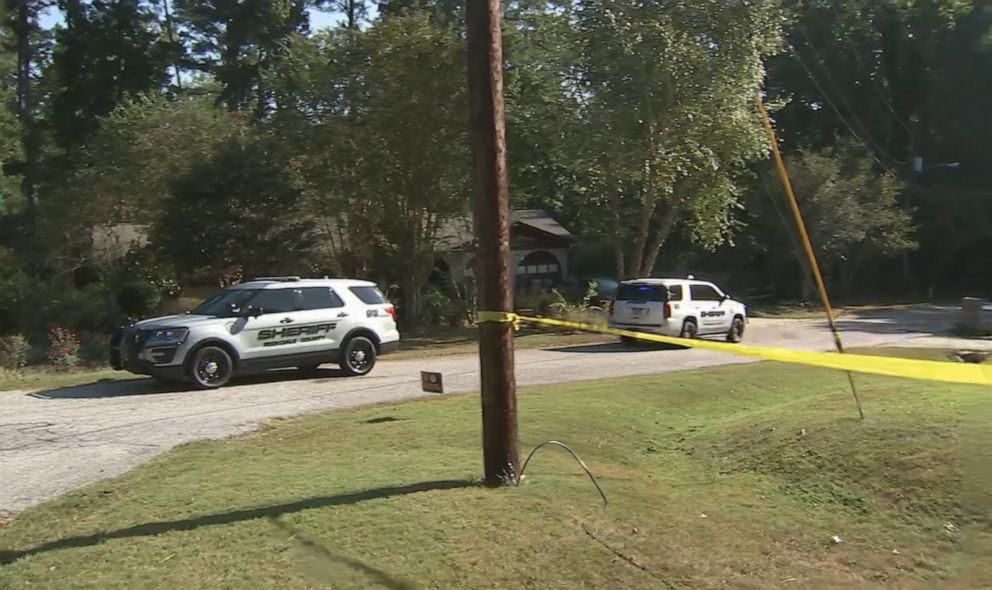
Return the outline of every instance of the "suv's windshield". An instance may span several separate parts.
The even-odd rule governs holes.
[[[227,318],[232,317],[236,317],[241,314],[244,307],[260,290],[242,289],[231,289],[222,292],[206,300],[190,312],[191,314]]]
[[[639,301],[662,302],[668,301],[668,287],[658,284],[621,284],[618,290],[616,298],[619,301]]]

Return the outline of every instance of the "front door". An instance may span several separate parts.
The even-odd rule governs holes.
[[[238,322],[245,322],[239,334],[243,359],[252,360],[297,354],[301,349],[301,342],[293,327],[301,321],[301,312],[297,306],[297,299],[292,288],[262,289],[249,303],[250,309],[259,312],[258,317],[249,317]]]

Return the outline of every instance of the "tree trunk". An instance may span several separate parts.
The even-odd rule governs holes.
[[[656,207],[656,198],[653,194],[653,190],[649,186],[645,193],[645,202],[642,209],[641,216],[634,242],[630,267],[633,271],[638,272],[642,269],[651,223]]]
[[[416,325],[419,321],[421,306],[421,293],[422,281],[418,279],[417,273],[413,272],[407,272],[403,280],[403,316],[409,325]]]
[[[175,36],[175,29],[169,5],[169,0],[162,0],[165,22],[167,29],[167,35],[172,51],[177,51]],[[172,63],[176,83],[177,91],[182,93],[182,85],[179,64],[174,52]]]
[[[25,163],[22,174],[21,190],[26,206],[26,219],[30,225],[37,214],[38,200],[35,184],[36,157],[37,153],[35,137],[31,73],[33,58],[33,48],[31,42],[31,35],[34,28],[34,16],[29,0],[18,1],[17,28],[17,113],[22,133],[22,145]]]
[[[682,203],[682,197],[678,193],[674,198],[670,208],[664,217],[654,239],[648,248],[640,273],[641,277],[649,277],[653,271],[659,254],[664,244],[674,228],[678,220]]]

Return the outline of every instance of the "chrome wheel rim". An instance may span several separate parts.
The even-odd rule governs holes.
[[[366,372],[370,369],[374,359],[374,349],[370,343],[364,340],[359,340],[351,343],[347,355],[347,360],[349,368],[354,371],[360,373]]]
[[[196,370],[197,376],[200,381],[205,384],[212,384],[220,381],[226,378],[228,369],[226,360],[219,355],[211,353],[203,356],[199,361]]]

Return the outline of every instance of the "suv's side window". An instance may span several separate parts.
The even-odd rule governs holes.
[[[676,302],[682,301],[683,297],[683,289],[682,285],[673,285],[668,287],[669,295],[669,300]]]
[[[303,310],[309,310],[332,309],[344,307],[344,303],[334,291],[327,287],[308,287],[299,290],[302,302],[301,306]]]
[[[273,314],[293,312],[296,309],[293,296],[293,291],[290,289],[266,289],[259,292],[250,302],[251,307],[255,309],[261,309],[263,314]]]
[[[720,301],[723,299],[714,288],[708,285],[691,285],[690,288],[691,297],[693,301]]]

